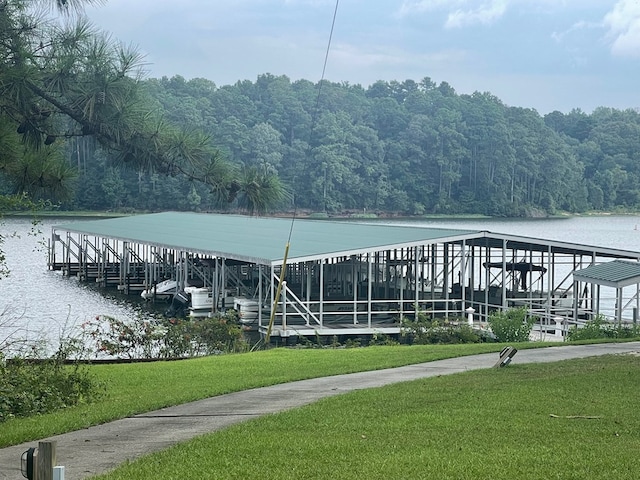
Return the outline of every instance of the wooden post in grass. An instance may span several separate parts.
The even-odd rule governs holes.
[[[56,465],[56,441],[41,441],[38,445],[38,450],[36,476],[37,480],[53,480],[53,473],[54,465]]]

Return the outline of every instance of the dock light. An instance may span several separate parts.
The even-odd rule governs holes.
[[[21,472],[23,476],[29,480],[33,480],[35,478],[34,474],[35,470],[35,464],[37,456],[37,448],[31,447],[22,454],[21,459]]]
[[[510,364],[512,359],[515,355],[517,353],[517,349],[509,346],[504,348],[503,348],[499,355],[499,360],[494,366],[495,368],[504,367]]]

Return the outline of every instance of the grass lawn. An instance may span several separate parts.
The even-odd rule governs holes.
[[[457,345],[386,346],[348,349],[292,349],[280,348],[243,354],[215,356],[181,361],[107,365],[96,365],[89,367],[96,377],[105,387],[105,395],[97,402],[35,417],[12,419],[0,424],[0,447],[7,446],[79,429],[136,414],[217,395],[263,386],[316,377],[393,367],[473,354],[500,351],[504,345],[496,344]],[[530,343],[529,347],[545,346],[541,343]]]
[[[485,370],[421,380],[355,392],[323,400],[312,405],[237,425],[217,433],[204,436],[123,466],[109,474],[94,478],[103,480],[148,479],[314,479],[383,479],[636,479],[640,465],[640,416],[638,410],[640,394],[640,356],[621,355],[574,360],[551,364],[512,365],[507,368]]]

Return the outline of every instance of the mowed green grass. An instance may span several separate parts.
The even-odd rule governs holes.
[[[180,361],[106,365],[93,365],[90,369],[95,378],[105,386],[105,395],[96,402],[44,415],[10,420],[0,424],[0,447],[48,437],[140,413],[222,394],[263,386],[317,377],[400,366],[459,356],[500,351],[504,345],[495,344],[457,345],[376,346],[364,348],[342,349],[294,349],[280,348],[243,354],[214,356]],[[518,348],[545,346],[541,343],[531,343]]]
[[[102,480],[160,479],[377,479],[637,479],[640,466],[640,356],[620,355],[574,360],[550,364],[512,365],[506,368],[477,371],[410,382],[351,393],[323,400],[309,406],[247,422],[191,441],[122,466],[111,473],[94,478]]]

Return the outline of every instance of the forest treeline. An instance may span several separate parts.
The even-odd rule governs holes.
[[[396,213],[406,215],[475,213],[496,216],[528,216],[561,211],[580,212],[591,210],[636,210],[640,208],[640,114],[634,109],[623,110],[601,107],[588,114],[578,109],[565,114],[555,111],[543,116],[532,109],[508,106],[491,93],[458,94],[445,81],[437,85],[427,77],[420,81],[379,81],[366,88],[346,83],[291,81],[288,77],[263,74],[254,82],[246,80],[220,87],[205,79],[186,80],[180,76],[144,80],[145,87],[158,111],[171,122],[206,132],[226,160],[255,169],[276,172],[290,193],[278,210],[300,209],[316,212]],[[182,210],[209,211],[234,208],[233,198],[221,200],[205,186],[182,178],[138,170],[112,162],[108,152],[98,147],[90,137],[79,137],[68,142],[68,158],[80,171],[75,197],[61,206],[67,209],[118,210]]]

